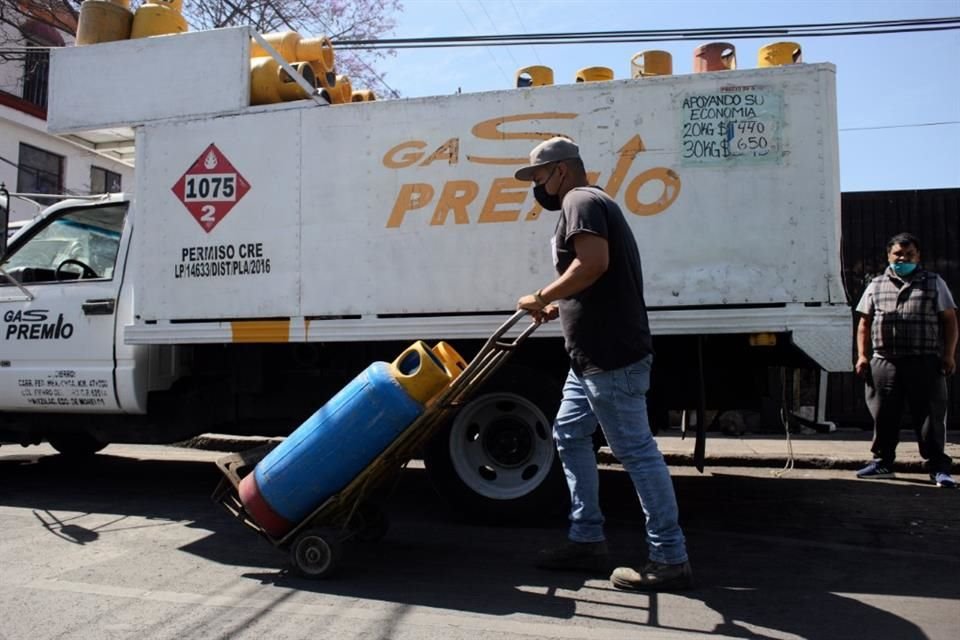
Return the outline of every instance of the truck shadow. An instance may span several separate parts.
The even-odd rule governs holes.
[[[134,459],[101,455],[82,464],[71,464],[57,456],[34,459],[16,456],[0,458],[0,505],[30,508],[44,516],[42,529],[95,545],[104,539],[82,531],[82,518],[62,519],[72,530],[56,532],[51,525],[60,512],[118,514],[156,520],[156,526],[186,525],[209,533],[179,550],[217,563],[240,568],[242,576],[270,588],[387,601],[400,605],[499,615],[523,614],[559,620],[591,617],[616,625],[723,633],[735,637],[760,637],[788,633],[803,637],[926,637],[914,623],[879,607],[908,598],[960,599],[960,585],[949,579],[960,567],[955,551],[960,540],[960,515],[953,492],[912,484],[803,477],[801,472],[775,479],[765,470],[716,470],[709,476],[677,474],[675,482],[697,581],[695,589],[677,594],[644,594],[614,591],[605,577],[539,571],[532,566],[536,550],[563,540],[563,527],[490,527],[464,524],[451,519],[422,470],[406,469],[388,509],[392,529],[381,542],[349,544],[340,574],[326,580],[307,580],[289,574],[286,554],[239,523],[208,497],[221,476],[212,463]],[[603,470],[601,484],[613,564],[641,565],[645,557],[642,516],[627,475],[617,470]],[[678,598],[702,602],[705,612],[687,623],[676,618]]]

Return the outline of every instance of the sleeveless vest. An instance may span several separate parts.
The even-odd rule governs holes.
[[[894,357],[931,354],[938,356],[941,350],[940,321],[937,309],[937,275],[921,269],[910,281],[902,280],[885,272],[873,279],[874,314],[871,330],[873,349],[879,356]]]

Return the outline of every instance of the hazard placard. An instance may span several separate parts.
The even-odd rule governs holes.
[[[215,144],[210,144],[171,189],[199,224],[208,233],[220,222],[249,190],[250,185],[216,146]]]

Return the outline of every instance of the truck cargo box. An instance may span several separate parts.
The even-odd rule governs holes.
[[[127,343],[316,341],[481,336],[489,330],[486,313],[510,311],[518,296],[554,279],[550,243],[557,214],[538,208],[529,186],[511,177],[537,142],[558,133],[575,139],[594,181],[618,201],[635,233],[644,263],[646,295],[655,334],[789,332],[798,346],[829,371],[849,368],[850,346],[849,310],[839,273],[840,225],[835,70],[831,64],[799,64],[784,67],[555,86],[329,106],[310,101],[210,111],[208,103],[180,118],[162,114],[134,123],[126,112],[115,123],[90,113],[89,126],[137,125],[136,225],[132,255],[136,288],[135,321],[125,332]],[[233,97],[246,91],[246,49],[219,31],[178,37],[183,59],[236,60],[236,72],[224,72],[215,89]],[[194,81],[171,78],[137,87],[142,101]],[[111,43],[111,60],[124,66],[123,47],[151,48],[153,43]],[[83,115],[74,113],[66,128],[84,127]]]

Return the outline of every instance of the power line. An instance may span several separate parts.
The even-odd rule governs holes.
[[[346,41],[333,41],[335,48],[346,50],[363,48],[372,49],[388,48],[393,49],[437,48],[509,46],[530,45],[535,44],[539,46],[550,45],[595,44],[661,42],[713,39],[720,37],[732,40],[740,40],[793,37],[800,38],[877,35],[945,31],[960,29],[959,25],[945,27],[901,29],[894,31],[863,30],[840,33],[820,33],[814,32],[798,34],[781,31],[759,32],[748,34],[718,34],[708,35],[689,34],[674,36],[648,36],[644,37],[626,36],[611,38],[576,38],[557,40],[544,40],[540,41],[519,39],[510,41],[476,42],[461,42],[454,40],[447,43],[427,44],[398,44],[386,40],[382,45],[368,44],[359,45]]]
[[[882,125],[859,127],[840,128],[839,132],[854,131],[863,131],[889,129],[941,126],[958,125],[960,121],[952,121],[929,122],[919,123],[909,123],[890,125]]]
[[[514,1],[515,0],[510,0],[510,3],[521,27],[526,31],[527,29],[519,12]],[[533,52],[538,64],[542,65],[543,63],[538,54],[536,47],[531,45],[531,49]]]
[[[960,17],[883,21],[871,21],[742,27],[674,29],[656,30],[628,30],[526,34],[515,34],[382,39],[378,40],[340,40],[333,43],[339,48],[349,48],[362,46],[376,48],[434,48],[451,47],[580,44],[589,44],[629,42],[672,41],[706,38],[744,39],[778,37],[830,37],[860,35],[876,35],[960,29]]]
[[[886,21],[865,21],[809,24],[698,28],[647,30],[628,30],[542,33],[536,34],[523,34],[475,36],[454,36],[427,38],[400,38],[391,40],[398,43],[420,41],[426,42],[435,41],[454,41],[478,39],[487,40],[516,39],[549,39],[575,37],[647,36],[666,35],[683,35],[693,33],[705,35],[722,35],[732,33],[763,32],[794,32],[851,30],[865,28],[892,29],[896,27],[929,26],[933,25],[954,24],[960,22],[960,16],[939,18],[910,19]],[[382,40],[370,42],[384,42]]]
[[[489,55],[506,80],[508,84],[512,81],[510,77],[499,63],[492,51],[488,51]],[[474,24],[459,0],[457,0],[457,4],[463,14],[474,31],[479,31]],[[478,38],[482,38],[485,36],[474,36]],[[483,43],[476,46],[485,46]],[[406,48],[405,46],[400,48]]]
[[[496,24],[487,9],[483,1],[484,0],[478,0],[478,3],[481,8],[489,21],[495,33],[499,34],[496,28]],[[512,50],[508,48],[507,53],[513,62],[515,68],[521,66],[517,61],[513,55]]]
[[[451,47],[589,44],[670,41],[711,38],[750,39],[793,36],[805,38],[868,35],[878,35],[960,30],[960,17],[883,21],[871,21],[742,27],[652,30],[632,30],[460,36],[378,39],[345,39],[332,41],[335,47],[343,50],[364,49],[446,48]],[[28,47],[0,47],[0,56],[22,54],[30,50],[35,51],[59,47],[32,46]],[[469,17],[460,5],[461,10],[470,22]]]

